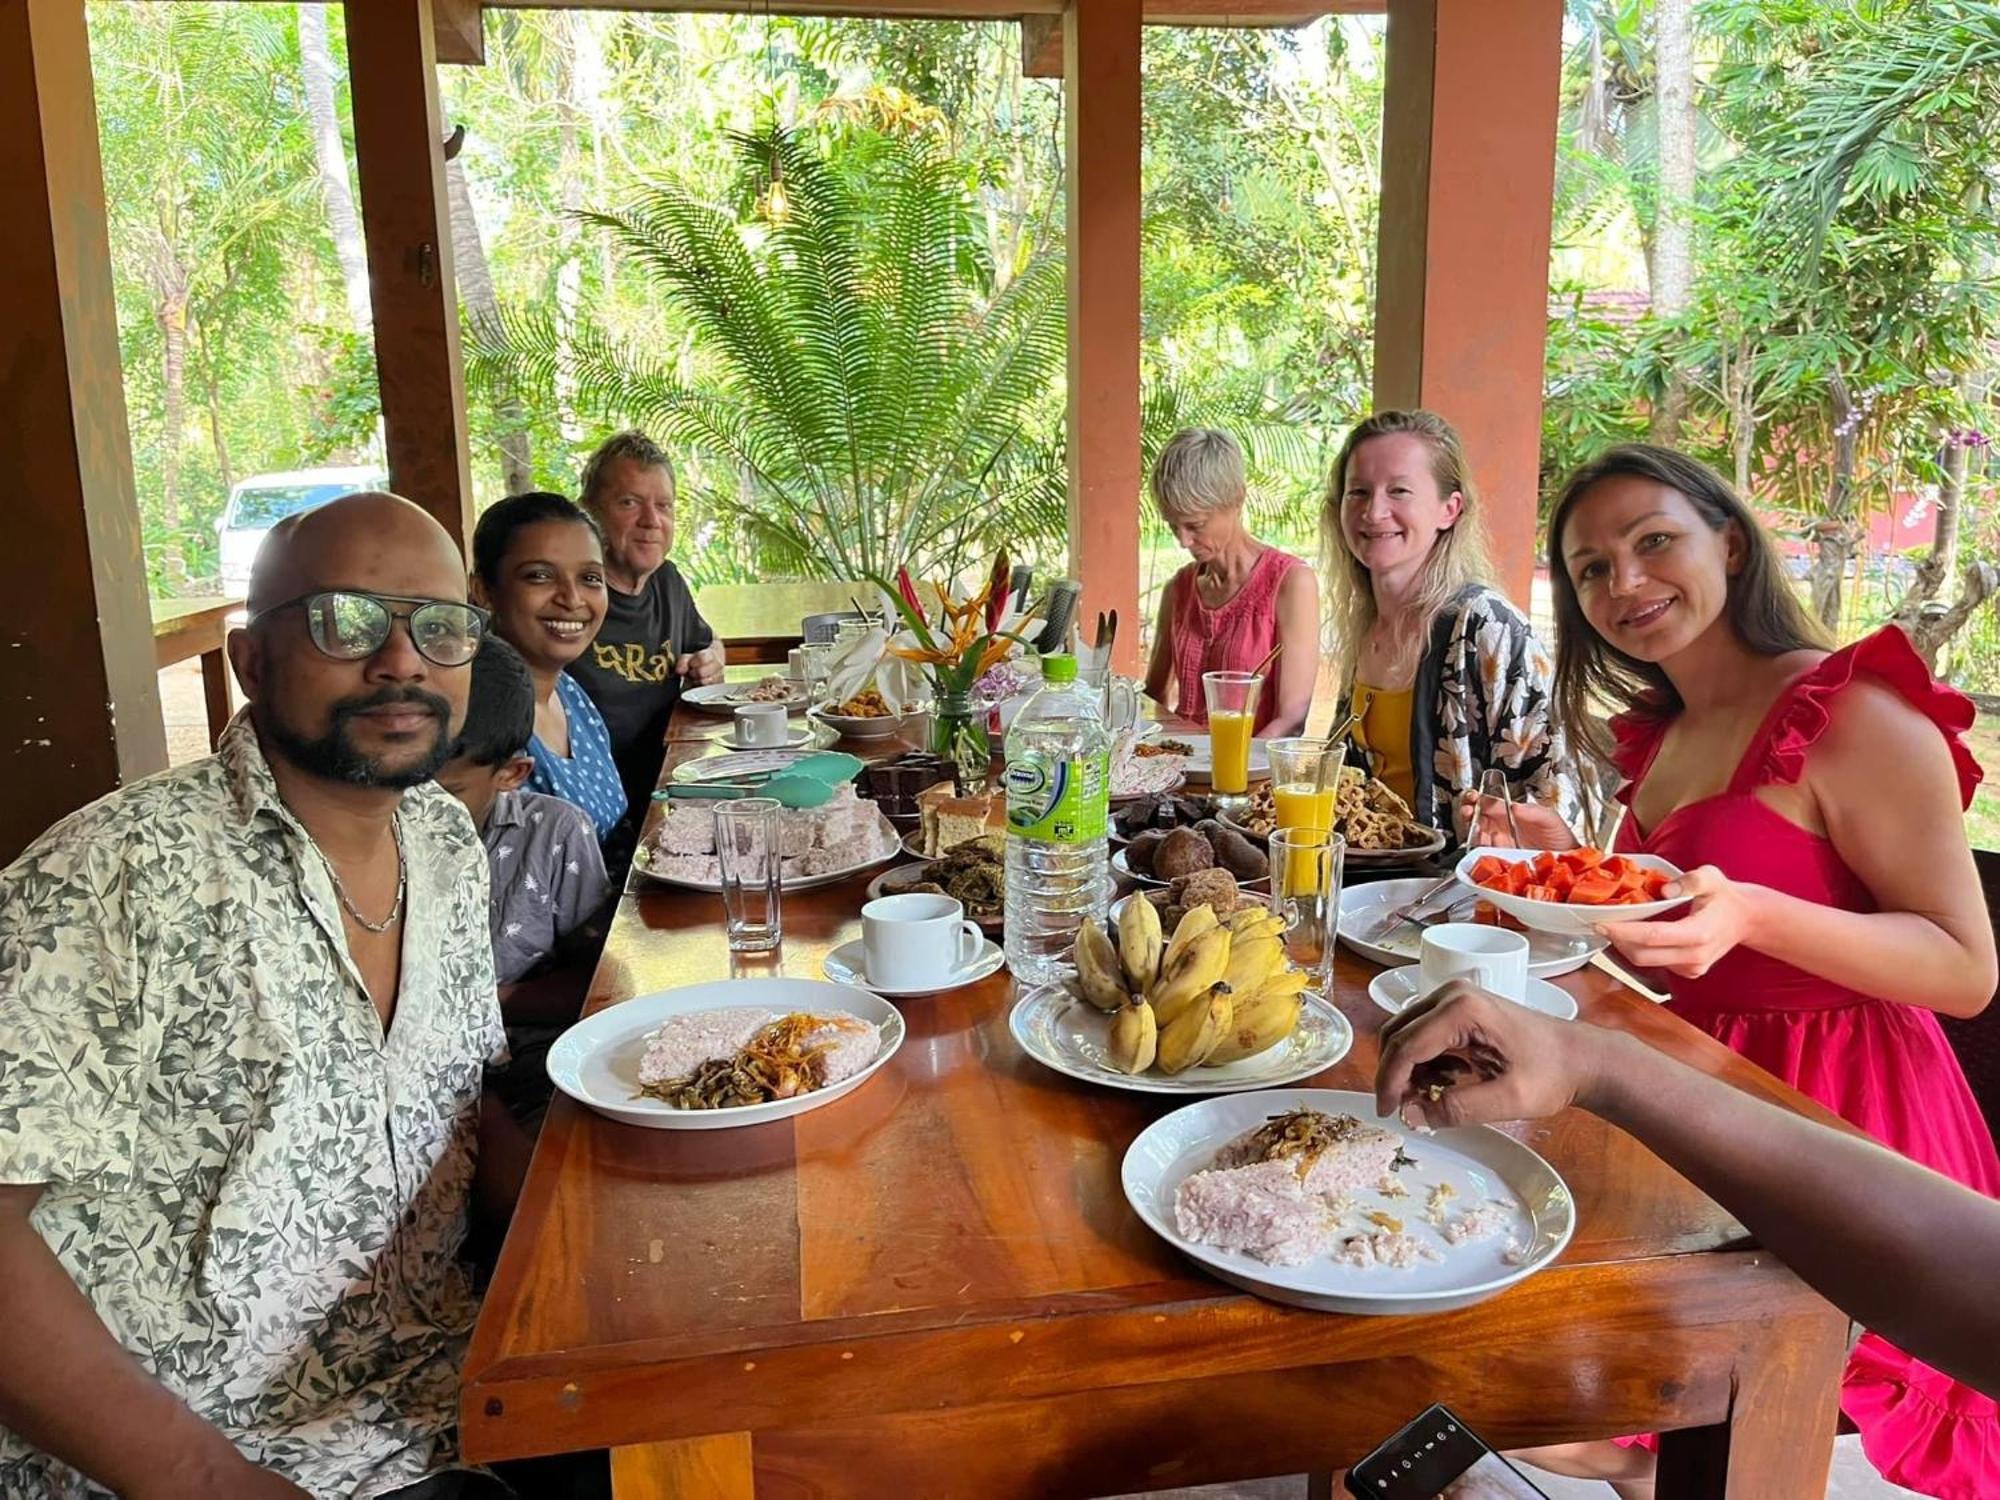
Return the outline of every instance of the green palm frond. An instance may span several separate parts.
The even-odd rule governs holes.
[[[491,334],[468,342],[473,379],[548,399],[565,390],[577,410],[606,421],[637,422],[686,457],[681,497],[689,509],[752,537],[763,566],[853,579],[908,564],[932,576],[951,572],[1000,541],[1041,554],[1060,547],[1068,529],[1059,419],[1065,328],[1061,262],[1037,256],[998,295],[964,170],[924,139],[846,131],[831,135],[769,130],[734,137],[744,213],[709,200],[687,182],[657,182],[628,205],[582,216],[675,302],[695,332],[691,363],[652,357],[588,328],[561,329],[545,311],[510,311]]]

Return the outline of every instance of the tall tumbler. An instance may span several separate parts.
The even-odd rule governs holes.
[[[783,853],[779,802],[772,798],[746,798],[718,804],[715,811],[717,851],[729,949],[734,952],[767,952],[778,948],[782,940],[781,895]]]

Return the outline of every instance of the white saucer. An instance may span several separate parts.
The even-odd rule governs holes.
[[[858,939],[837,947],[828,954],[823,963],[824,972],[835,983],[866,989],[880,995],[900,997],[934,994],[962,987],[986,978],[1000,969],[1004,963],[1004,954],[1000,946],[989,939],[984,941],[980,952],[973,961],[941,982],[915,987],[891,987],[874,983],[864,973],[864,942]]]
[[[1414,964],[1385,971],[1375,976],[1368,987],[1371,1000],[1387,1013],[1397,1014],[1428,993],[1423,984],[1420,967]],[[1578,1013],[1577,1001],[1567,992],[1543,979],[1529,977],[1521,1005],[1562,1020],[1574,1020]]]
[[[751,745],[737,741],[733,730],[729,733],[715,737],[715,743],[730,751],[771,751],[809,747],[813,742],[813,732],[810,727],[792,728],[788,727],[788,736],[784,745]]]

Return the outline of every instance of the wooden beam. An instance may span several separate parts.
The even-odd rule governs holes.
[[[7,210],[0,228],[0,286],[6,287],[6,312],[0,319],[0,463],[13,535],[32,539],[32,565],[17,567],[0,598],[0,776],[12,791],[0,799],[0,864],[11,860],[51,822],[122,783],[166,766],[139,513],[133,481],[83,0],[0,0],[0,181],[8,185]]]
[[[1437,411],[1458,429],[1470,454],[1502,585],[1526,609],[1538,547],[1537,505],[1552,200],[1562,44],[1563,0],[1392,0],[1389,12],[1383,133],[1374,380],[1376,408],[1422,406]]]
[[[361,218],[367,248],[376,353],[391,487],[429,511],[465,549],[471,531],[472,503],[463,378],[435,66],[435,24],[432,0],[351,0],[345,5]]]
[[[486,60],[482,0],[433,0],[435,28],[436,61],[441,64],[484,65]]]
[[[1061,17],[1029,14],[1020,17],[1022,73],[1025,78],[1059,78],[1063,76],[1064,52],[1064,27]]]
[[[1141,0],[1074,0],[1064,18],[1068,343],[1068,423],[1071,572],[1082,582],[1086,610],[1118,610],[1124,623],[1118,637],[1115,669],[1130,673],[1138,668],[1141,492],[1139,359],[1140,323]]]

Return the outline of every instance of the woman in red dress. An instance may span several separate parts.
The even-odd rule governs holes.
[[[1551,517],[1550,552],[1558,628],[1555,707],[1573,742],[1598,740],[1625,777],[1621,850],[1658,854],[1687,872],[1676,893],[1693,895],[1690,906],[1653,923],[1607,923],[1603,930],[1631,963],[1665,973],[1674,1012],[1905,1155],[1992,1196],[2000,1196],[2000,1159],[1937,1017],[1977,1015],[1996,989],[1994,939],[1961,818],[1982,773],[1959,738],[1974,718],[1969,700],[1935,681],[1901,632],[1891,626],[1836,652],[1801,607],[1755,517],[1717,473],[1672,451],[1637,444],[1613,449],[1571,477]],[[1890,1480],[1942,1500],[2000,1496],[2000,1406],[1868,1334],[1851,1354],[1841,1400],[1873,1464]],[[1568,831],[1520,808],[1523,838],[1569,845]],[[1590,711],[1594,701],[1618,707],[1607,744]],[[1647,1461],[1628,1451],[1627,1465],[1599,1474],[1643,1481]]]

